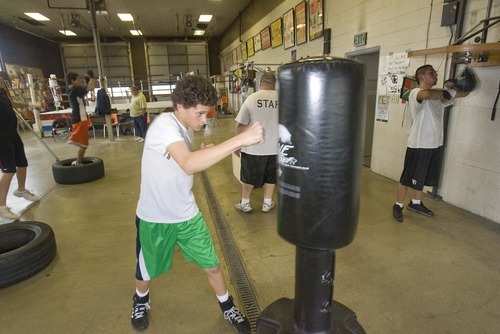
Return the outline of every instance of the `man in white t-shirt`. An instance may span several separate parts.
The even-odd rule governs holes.
[[[423,65],[416,70],[415,77],[419,86],[411,91],[409,97],[409,104],[412,120],[403,170],[397,190],[397,201],[394,205],[392,217],[396,221],[401,223],[404,219],[402,211],[406,194],[409,187],[413,189],[413,196],[408,206],[408,210],[430,217],[435,214],[425,206],[421,200],[422,191],[425,186],[437,186],[440,171],[444,133],[443,122],[444,108],[454,103],[456,97],[464,97],[470,93],[455,90],[452,82],[447,82],[446,89],[431,89],[437,82],[437,73],[431,65]]]
[[[278,92],[275,90],[276,78],[272,72],[268,71],[263,74],[260,81],[260,90],[250,95],[244,102],[236,118],[236,124],[235,133],[240,134],[256,122],[260,122],[264,128],[266,139],[264,143],[252,145],[235,152],[236,155],[241,156],[241,166],[240,179],[242,183],[242,199],[235,206],[236,209],[243,212],[250,212],[252,209],[250,205],[250,194],[254,188],[263,186],[264,196],[262,207],[262,212],[268,212],[275,207],[275,203],[272,199],[276,181],[276,160],[278,152],[279,143],[278,122],[279,117],[278,102]]]
[[[223,273],[216,255],[213,243],[202,214],[197,205],[192,190],[194,173],[205,170],[240,148],[263,141],[263,130],[261,125],[257,123],[245,132],[217,145],[202,145],[201,150],[192,152],[193,130],[198,131],[204,128],[207,121],[207,114],[216,103],[217,96],[216,91],[208,80],[198,76],[187,76],[177,82],[172,98],[175,112],[159,114],[148,130],[142,158],[140,196],[136,212],[137,242],[136,292],[133,298],[132,324],[135,329],[142,330],[149,326],[148,313],[150,308],[149,291],[152,279],[166,273],[171,267],[176,244],[187,261],[193,261],[204,270],[220,304],[224,316],[239,333],[250,333],[251,329],[249,321],[234,304],[226,288]]]

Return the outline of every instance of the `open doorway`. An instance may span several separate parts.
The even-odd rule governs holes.
[[[379,62],[379,47],[377,47],[345,54],[348,58],[357,60],[365,64],[366,68],[366,112],[365,135],[363,158],[363,165],[370,167],[371,163],[374,129],[376,106],[376,100]]]

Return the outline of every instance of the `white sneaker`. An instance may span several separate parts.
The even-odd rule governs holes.
[[[262,211],[264,212],[268,212],[275,207],[275,202],[273,201],[272,200],[270,204],[263,203],[262,207]]]
[[[146,141],[142,138],[138,138],[140,139],[136,141],[139,143]]]
[[[20,218],[20,216],[14,213],[6,206],[1,206],[0,209],[0,217],[4,218],[5,219],[11,219],[16,220]]]
[[[143,138],[139,137],[136,137],[134,140],[138,142],[139,141]]]
[[[247,213],[251,211],[252,209],[249,203],[244,204],[244,205],[239,202],[235,205],[235,209],[239,211],[241,211]]]
[[[40,199],[41,198],[37,196],[26,189],[27,190],[22,191],[16,190],[14,191],[13,195],[17,197],[21,197],[27,200],[32,201],[39,201]]]

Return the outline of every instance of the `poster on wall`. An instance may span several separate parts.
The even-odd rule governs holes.
[[[388,122],[388,112],[390,97],[389,95],[379,95],[377,98],[377,103],[376,120],[382,122]]]
[[[27,67],[27,66],[11,64],[5,64],[5,72],[7,72],[10,81],[12,85],[16,88],[22,88],[20,89],[28,88],[28,74],[32,75],[34,81],[41,80],[44,78],[42,70],[39,68]]]
[[[254,41],[254,48],[255,52],[256,52],[260,51],[262,47],[261,42],[261,34],[259,33],[253,37]]]
[[[241,53],[241,57],[242,61],[246,61],[248,58],[246,42],[240,45]]]
[[[307,29],[306,10],[307,6],[306,5],[306,1],[303,1],[296,6],[295,7],[295,24],[296,40],[296,44],[299,45],[307,42]]]
[[[260,32],[261,38],[262,50],[264,50],[270,47],[271,45],[270,30],[269,26],[267,26]]]
[[[255,53],[254,48],[254,41],[252,36],[251,38],[246,41],[247,47],[248,57],[254,56]]]
[[[295,44],[295,35],[294,14],[294,10],[293,8],[286,12],[283,16],[283,21],[284,31],[283,35],[284,43],[284,48],[287,49],[293,47]]]
[[[401,90],[403,79],[403,75],[401,74],[389,74],[388,77],[387,94],[400,94],[400,90]]]
[[[309,40],[313,40],[323,36],[323,12],[324,14],[323,8],[324,0],[309,0]]]
[[[377,93],[382,95],[391,94],[400,94],[404,76],[403,74],[396,74],[388,73],[390,74],[380,75],[378,80]]]
[[[282,19],[281,17],[271,23],[271,44],[272,48],[274,48],[279,46],[283,44],[282,23]]]
[[[379,64],[379,74],[386,74],[393,73],[404,74],[409,66],[410,59],[408,57],[406,52],[402,52],[400,53],[391,53],[386,56],[380,57]]]

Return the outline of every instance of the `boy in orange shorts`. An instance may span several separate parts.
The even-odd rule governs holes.
[[[76,161],[73,162],[72,165],[81,165],[87,148],[89,144],[88,135],[89,119],[86,112],[85,103],[85,97],[89,91],[93,91],[94,87],[94,80],[91,78],[88,85],[84,84],[84,78],[80,77],[77,73],[69,72],[66,76],[66,82],[68,86],[68,90],[67,92],[72,110],[71,119],[72,129],[73,131],[68,142],[79,147]]]

